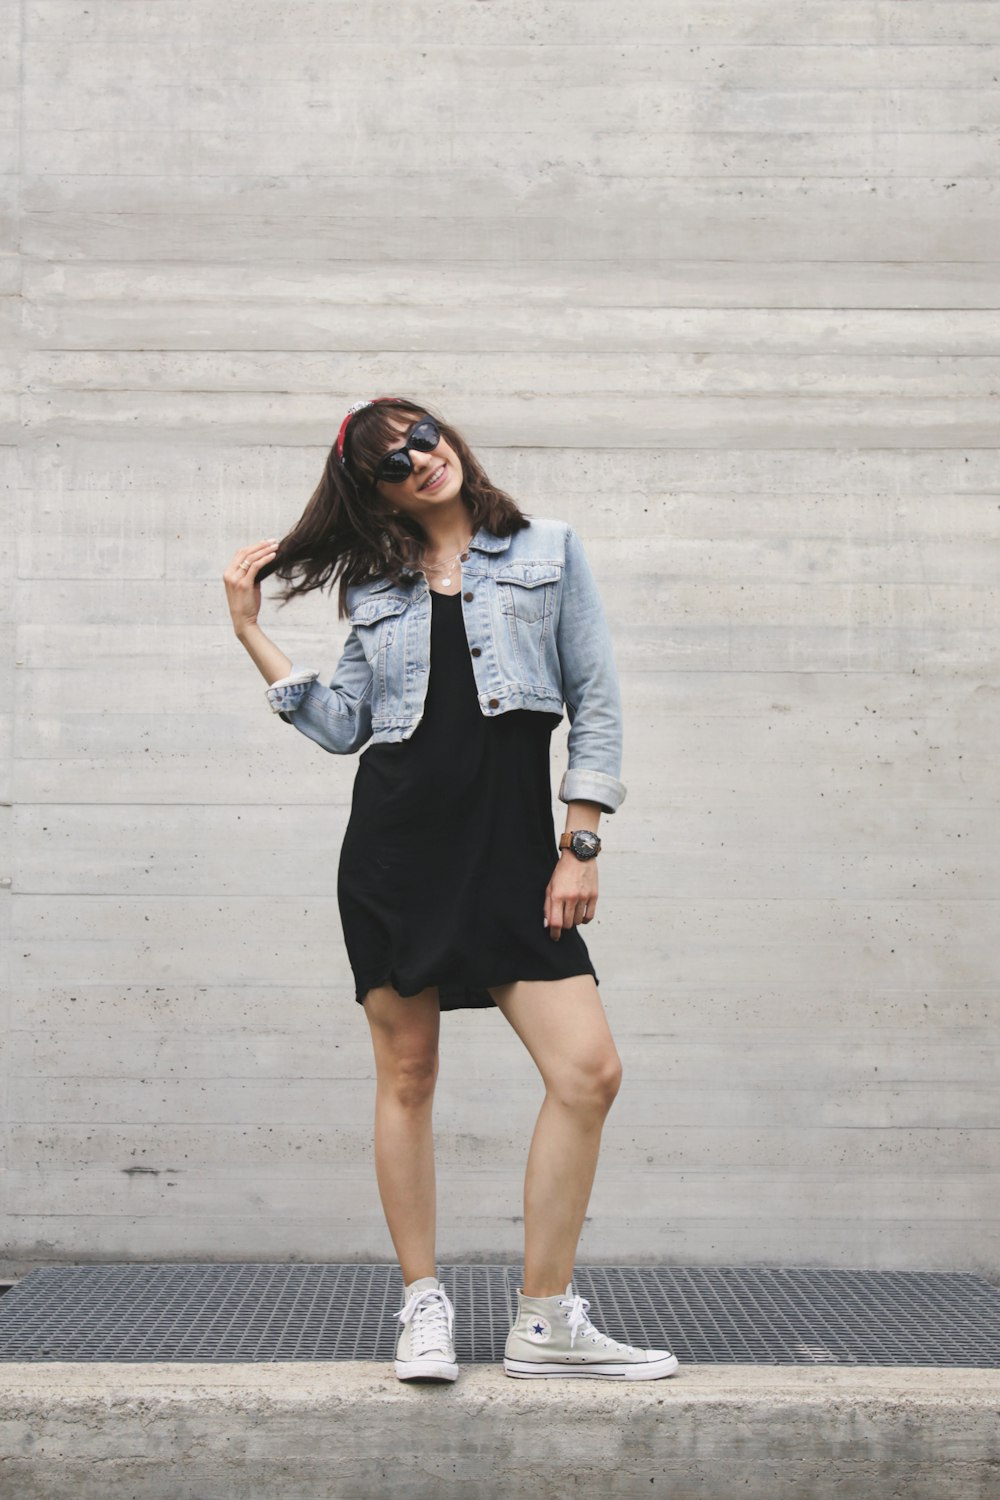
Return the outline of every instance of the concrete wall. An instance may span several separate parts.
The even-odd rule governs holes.
[[[413,4],[0,0],[7,53],[2,72],[5,378],[0,404],[11,507],[2,542],[10,668],[5,703],[9,977],[5,1016],[4,1269],[93,1258],[393,1259],[373,1180],[371,1047],[342,946],[333,877],[357,762],[325,755],[267,711],[263,682],[231,634],[220,573],[237,545],[287,528],[307,501],[346,404],[362,395],[397,390],[439,404],[530,514],[564,516],[583,536],[605,594],[625,689],[627,803],[604,823],[601,918],[586,930],[625,1067],[579,1252],[586,1259],[997,1269],[996,936],[1000,877],[997,654],[998,92],[1000,6],[979,3],[653,0]],[[532,1063],[498,1012],[446,1014],[437,1110],[441,1260],[518,1256],[523,1160],[541,1092]],[[262,620],[282,648],[332,671],[345,630],[316,595]]]

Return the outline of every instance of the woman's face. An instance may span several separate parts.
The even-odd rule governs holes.
[[[442,435],[437,446],[430,452],[408,449],[413,470],[402,483],[377,482],[376,491],[389,508],[404,511],[422,520],[429,512],[448,508],[460,499],[463,480],[463,472],[459,456]],[[398,437],[388,445],[386,452],[401,447],[416,421],[393,413],[393,423]]]

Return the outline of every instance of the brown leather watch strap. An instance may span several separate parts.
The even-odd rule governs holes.
[[[560,835],[558,847],[563,850],[571,847],[573,833],[579,830],[567,830]],[[595,834],[594,836],[597,840],[598,853],[601,847],[600,837]],[[589,833],[593,830],[585,830]]]

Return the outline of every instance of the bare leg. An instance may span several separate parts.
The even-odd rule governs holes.
[[[523,1293],[532,1297],[561,1295],[572,1278],[577,1246],[595,1175],[604,1121],[621,1083],[621,1063],[593,977],[587,974],[554,981],[523,981],[490,988],[498,1007],[527,1047],[545,1082],[546,1094],[537,1119],[528,1156],[524,1188],[525,1249]]]
[[[438,1049],[440,1014],[437,988],[428,988],[416,996],[402,997],[390,984],[369,990],[363,1006],[371,1028],[377,1075],[374,1136],[376,1175],[384,1213],[406,1286],[419,1277],[436,1275],[435,1235],[436,1221],[436,1192],[432,1118],[433,1095],[439,1068]]]

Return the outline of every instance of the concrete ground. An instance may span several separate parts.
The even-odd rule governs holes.
[[[514,1381],[493,1365],[465,1366],[454,1385],[407,1385],[396,1380],[390,1363],[118,1364],[0,1364],[0,1500],[236,1500],[441,1500],[675,1497],[679,1500],[941,1500],[996,1500],[1000,1493],[1000,1370],[908,1367],[683,1366],[673,1378],[625,1386],[607,1381]]]

